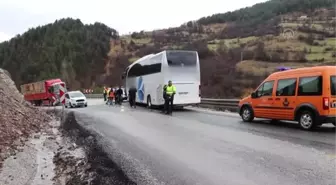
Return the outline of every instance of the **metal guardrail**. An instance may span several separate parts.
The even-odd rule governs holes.
[[[87,97],[85,98],[94,99],[101,99],[99,98],[103,99],[103,94],[83,94]]]
[[[238,105],[240,100],[238,99],[217,99],[203,98],[202,97],[200,106],[203,107],[215,108],[220,109],[227,109],[232,111],[232,110],[236,111],[238,109]]]
[[[239,102],[241,100],[237,99],[218,99],[202,98],[201,100],[201,104],[198,106],[203,107],[212,108],[224,110],[237,111]],[[95,99],[98,98],[103,98],[103,95],[101,94],[85,94],[87,98]]]

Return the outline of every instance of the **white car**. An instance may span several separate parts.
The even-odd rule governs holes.
[[[74,108],[72,107],[87,107],[87,99],[83,93],[79,91],[70,91],[65,94],[65,105],[66,109],[68,107]]]
[[[122,98],[123,100],[127,100],[127,94],[125,88],[122,87],[121,89],[123,90]]]

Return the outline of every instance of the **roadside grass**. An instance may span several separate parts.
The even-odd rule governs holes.
[[[224,23],[219,23],[215,24],[212,24],[204,26],[204,28],[207,32],[207,30],[211,30],[213,32],[219,32],[223,30],[228,24]]]
[[[327,46],[331,46],[335,48],[336,48],[336,38],[327,38],[324,40],[324,44],[325,42]]]
[[[220,42],[224,42],[225,44],[228,48],[233,48],[238,47],[241,45],[239,44],[244,44],[249,42],[252,41],[256,40],[260,37],[253,36],[249,36],[251,37],[238,38],[230,39],[216,39],[208,42],[208,48],[211,50],[216,50],[219,46]]]
[[[144,44],[147,44],[151,42],[151,38],[148,37],[139,39],[132,38],[131,36],[122,36],[121,39],[126,41],[128,44],[132,41],[136,44],[142,44],[140,45]]]
[[[261,76],[269,74],[275,71],[277,67],[284,66],[294,68],[306,67],[310,67],[318,65],[318,63],[314,62],[301,63],[289,62],[277,62],[279,63],[271,62],[258,61],[250,60],[245,60],[247,61],[238,62],[240,63],[236,64],[236,68],[238,71],[246,73],[255,75],[256,76]]]
[[[128,59],[130,63],[132,63],[139,59],[141,57],[132,57]]]
[[[139,39],[132,39],[135,44],[147,44],[151,42],[151,38],[143,38]]]
[[[287,23],[280,23],[279,26],[281,26],[285,28],[297,28],[297,27],[305,25],[302,23],[296,22],[289,22]],[[304,24],[306,25],[310,26],[310,27],[315,29],[318,30],[323,30],[323,28],[324,28],[322,24],[326,22],[322,22],[320,23],[313,23],[309,25],[309,24]]]
[[[332,52],[327,52],[325,53],[312,53],[306,54],[306,59],[310,61],[317,60],[325,59],[323,60],[327,61],[335,61],[335,58],[332,58]]]

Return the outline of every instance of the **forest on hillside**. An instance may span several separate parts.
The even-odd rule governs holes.
[[[259,3],[252,6],[253,7],[248,7],[237,10],[224,13],[214,14],[213,15],[201,18],[198,21],[199,23],[204,25],[209,24],[231,22],[235,22],[240,24],[244,24],[251,25],[258,24],[273,18],[277,16],[292,12],[303,12],[309,15],[314,9],[328,7],[326,8],[331,8],[335,7],[335,0],[270,0],[263,3]],[[334,17],[333,13],[330,17]]]
[[[111,39],[115,39],[119,37],[117,31],[101,23],[97,23],[90,25],[85,25],[78,19],[67,18],[58,20],[50,24],[30,29],[26,32],[0,44],[0,67],[9,71],[17,85],[35,81],[53,78],[61,78],[74,88],[86,87],[90,87],[92,83],[99,79],[100,75],[104,73],[104,67],[110,47],[109,43]]]
[[[230,38],[254,36],[260,36],[268,34],[275,34],[279,33],[279,29],[276,25],[280,22],[281,16],[290,13],[296,12],[300,12],[305,14],[311,17],[316,9],[321,8],[328,8],[335,9],[335,0],[270,0],[263,3],[259,3],[254,5],[250,7],[241,8],[241,9],[224,13],[213,14],[213,15],[200,18],[197,22],[202,25],[216,24],[221,23],[228,23],[226,30],[220,36],[220,38]],[[330,10],[330,14],[325,17],[330,18],[335,16],[335,12]]]

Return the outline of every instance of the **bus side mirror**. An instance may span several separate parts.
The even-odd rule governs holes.
[[[256,92],[252,92],[251,95],[251,97],[252,99],[257,98],[256,94],[257,96]]]
[[[121,77],[122,80],[125,79],[125,75],[124,73]]]

